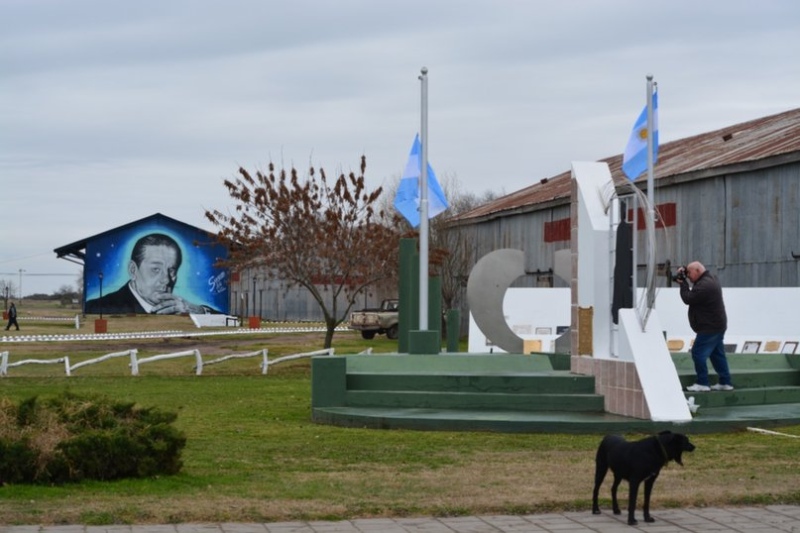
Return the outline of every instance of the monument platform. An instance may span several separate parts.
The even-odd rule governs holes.
[[[451,431],[491,431],[513,433],[651,433],[667,429],[689,433],[710,433],[742,430],[751,427],[766,429],[800,423],[800,355],[780,354],[730,354],[728,358],[736,390],[687,394],[699,407],[692,420],[684,423],[660,422],[616,415],[605,412],[603,396],[595,394],[594,377],[570,373],[568,354],[489,354],[457,354],[419,355],[388,354],[315,358],[312,363],[312,415],[314,422],[349,427]],[[695,379],[690,354],[672,354],[682,386],[690,385]]]

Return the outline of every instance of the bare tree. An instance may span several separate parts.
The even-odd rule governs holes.
[[[443,310],[461,308],[464,300],[466,285],[469,273],[475,261],[475,251],[472,233],[467,234],[464,229],[451,223],[450,219],[473,209],[498,197],[495,193],[488,190],[479,195],[463,189],[456,175],[446,174],[442,184],[449,206],[445,213],[431,221],[431,247],[436,250],[437,263],[431,267],[439,274],[441,281]]]
[[[77,300],[78,294],[73,286],[67,285],[61,285],[61,287],[53,293],[53,296],[60,301],[61,305],[67,306],[71,304],[73,300]]]
[[[9,299],[14,298],[17,290],[16,285],[11,281],[3,278],[0,282],[0,292],[2,296],[4,304],[3,306],[3,310],[7,310],[9,305]]]
[[[255,267],[291,286],[301,286],[309,291],[322,310],[327,328],[324,347],[330,347],[336,327],[346,319],[360,291],[396,280],[399,236],[391,213],[375,209],[382,192],[381,188],[371,191],[366,190],[364,175],[367,159],[361,157],[360,174],[340,175],[332,184],[328,183],[324,170],[311,168],[307,177],[302,180],[295,169],[275,171],[274,165],[270,162],[268,175],[258,171],[254,177],[243,168],[239,168],[239,177],[234,180],[225,180],[224,184],[235,205],[234,213],[226,214],[216,210],[205,212],[206,219],[219,228],[218,239],[230,249],[227,265],[234,268]]]
[[[75,285],[78,301],[83,301],[84,275],[83,269],[80,274],[77,276]]]

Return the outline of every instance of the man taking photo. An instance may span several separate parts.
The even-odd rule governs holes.
[[[729,391],[733,389],[724,343],[724,335],[727,328],[727,317],[720,282],[699,261],[695,261],[679,269],[676,280],[680,285],[680,296],[684,303],[688,305],[688,317],[690,326],[696,335],[691,351],[696,373],[696,383],[686,388],[689,392],[705,392],[713,390]],[[717,384],[710,387],[707,364],[709,358],[719,378]]]

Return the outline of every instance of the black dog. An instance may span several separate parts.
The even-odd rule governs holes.
[[[635,510],[639,485],[644,481],[644,500],[643,513],[645,522],[655,522],[649,513],[651,490],[661,470],[671,459],[683,466],[681,458],[684,451],[691,452],[696,448],[684,434],[662,431],[657,435],[633,442],[629,442],[619,436],[610,435],[603,438],[596,453],[596,469],[592,510],[594,514],[600,514],[598,503],[598,492],[609,468],[613,471],[614,479],[611,489],[613,513],[621,514],[617,498],[617,490],[621,480],[628,480],[629,486],[628,525],[636,525]]]

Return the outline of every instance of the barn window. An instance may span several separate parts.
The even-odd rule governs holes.
[[[676,203],[670,202],[671,203],[658,204],[656,207],[656,228],[661,228],[675,226],[677,218],[676,213]],[[645,223],[645,211],[640,207],[637,211],[638,218],[637,229],[640,230],[644,230],[646,226]],[[633,209],[628,209],[628,220],[633,221]]]
[[[570,241],[570,219],[568,218],[561,219],[549,222],[545,222],[544,229],[544,241],[547,243],[561,241]]]

